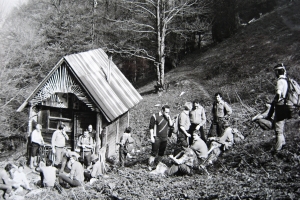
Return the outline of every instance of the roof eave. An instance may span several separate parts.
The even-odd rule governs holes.
[[[17,112],[22,112],[29,102],[33,97],[40,89],[45,83],[49,78],[62,63],[63,63],[64,59],[63,57],[48,74],[40,83],[36,88],[23,103],[17,110]]]

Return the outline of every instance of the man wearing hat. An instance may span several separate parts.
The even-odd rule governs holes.
[[[275,115],[274,119],[276,138],[276,142],[275,147],[272,149],[277,152],[281,150],[283,145],[285,145],[285,140],[283,132],[284,131],[285,119],[289,118],[290,113],[288,109],[286,109],[288,85],[285,66],[283,64],[279,64],[274,67],[274,71],[277,78],[276,88],[275,89],[276,93],[274,99],[272,103],[275,108]],[[271,115],[272,117],[274,111],[273,107],[272,107],[269,112],[267,118],[271,118]]]

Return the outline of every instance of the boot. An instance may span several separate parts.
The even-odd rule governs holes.
[[[157,164],[162,161],[162,156],[158,156],[157,159]]]
[[[36,167],[38,166],[37,160],[37,156],[35,156],[33,160],[33,166]]]
[[[154,162],[155,158],[154,156],[150,156],[148,163],[149,167],[149,170],[152,170],[154,166]]]
[[[33,169],[34,167],[33,162],[34,164],[34,157],[31,157],[30,160],[30,168]]]

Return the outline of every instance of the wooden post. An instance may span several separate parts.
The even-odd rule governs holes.
[[[127,116],[127,128],[129,126],[130,122],[130,112],[128,110],[127,114],[128,118]]]
[[[32,104],[30,104],[29,113],[28,127],[27,134],[26,142],[27,150],[27,157],[30,158],[31,156],[31,146],[30,142],[31,138],[32,126],[33,114],[34,116],[33,108]]]
[[[33,107],[34,106],[30,105],[29,112],[28,128],[28,137],[29,137],[33,129],[32,126],[32,122],[34,114]]]
[[[102,131],[102,120],[101,113],[99,112],[97,112],[96,130],[96,151],[95,149],[96,154],[98,154],[101,146],[100,135]]]
[[[116,129],[117,134],[116,132],[115,144],[119,143],[120,141],[119,137],[120,133],[119,135],[120,129],[120,123],[119,118],[116,122],[116,126],[117,130]],[[118,149],[119,145],[114,145],[115,151],[115,153],[119,152],[119,147]],[[117,157],[119,161],[119,154],[117,154]]]

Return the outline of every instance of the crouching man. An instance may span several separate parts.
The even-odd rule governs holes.
[[[68,149],[67,149],[63,152],[62,161],[61,167],[59,173],[64,173],[62,172],[69,173],[70,173],[71,168],[71,164],[70,159],[73,154],[77,159],[78,161],[81,158],[79,154]]]
[[[195,153],[191,148],[187,147],[182,147],[185,149],[182,151],[174,157],[173,155],[169,155],[169,159],[170,157],[174,163],[167,171],[166,174],[169,176],[171,176],[175,174],[180,173],[184,175],[192,175],[193,173],[193,169],[196,169],[198,165],[198,161],[197,157]]]
[[[77,157],[74,155],[73,154],[70,158],[71,166],[71,170],[70,174],[66,175],[62,173],[58,174],[60,186],[61,185],[66,188],[69,188],[68,184],[69,185],[72,187],[74,187],[81,186],[84,180],[84,170],[81,164],[77,161]]]
[[[57,168],[50,166],[52,165],[52,161],[49,159],[47,159],[46,162],[46,166],[41,166],[40,169],[40,174],[42,187],[54,187],[55,184],[57,171],[58,171]]]
[[[208,148],[206,144],[200,137],[201,132],[199,130],[195,130],[193,133],[193,143],[190,148],[193,149],[197,156],[199,162],[205,160],[208,156]]]
[[[6,169],[0,169],[0,190],[3,190],[4,191],[3,198],[5,199],[9,198],[10,194],[11,196],[12,188],[12,183],[9,178],[9,172],[12,168],[12,165],[11,164],[7,164],[5,168]]]
[[[273,103],[266,103],[266,110],[263,112],[258,114],[252,118],[252,121],[257,123],[263,130],[271,130],[274,126],[274,111],[271,115],[271,117],[268,116],[268,115],[271,109],[274,110],[274,105],[271,104]]]
[[[103,163],[101,163],[97,155],[93,154],[92,154],[91,158],[92,162],[92,164],[89,168],[88,167],[84,173],[85,181],[90,181],[90,179],[94,178],[98,178],[102,176],[103,176],[104,170],[105,167],[104,167]]]
[[[220,137],[212,137],[208,138],[208,140],[212,141],[211,144],[209,152],[210,154],[207,160],[207,164],[212,164],[218,157],[222,152],[228,149],[233,146],[234,142],[233,130],[230,126],[230,124],[227,120],[224,124],[224,128],[225,128],[223,135]]]

